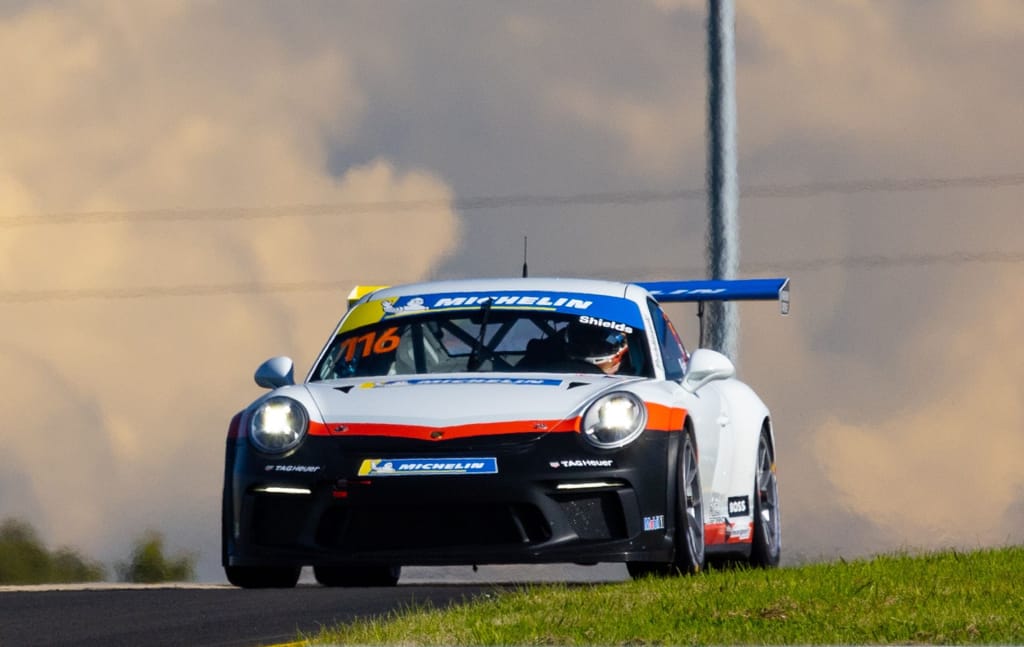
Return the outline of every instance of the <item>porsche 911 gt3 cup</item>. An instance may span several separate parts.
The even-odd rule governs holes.
[[[312,566],[316,579],[325,586],[395,585],[403,565],[626,562],[631,575],[697,572],[711,559],[743,560],[758,566],[776,566],[780,555],[780,523],[772,419],[763,401],[737,378],[731,360],[707,348],[688,353],[660,304],[668,302],[755,299],[779,300],[788,309],[787,279],[626,283],[572,279],[521,278],[438,282],[355,290],[349,307],[302,383],[294,383],[292,359],[276,356],[257,368],[255,381],[270,391],[233,417],[229,428],[223,494],[223,563],[230,583],[250,588],[295,586],[302,566]]]

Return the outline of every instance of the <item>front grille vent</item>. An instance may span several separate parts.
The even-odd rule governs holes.
[[[550,529],[540,512],[532,506],[523,504],[479,504],[481,505],[443,506],[415,505],[335,506],[328,510],[321,521],[316,536],[317,543],[325,547],[353,551],[375,551],[448,548],[461,546],[492,547],[538,543],[551,538]]]

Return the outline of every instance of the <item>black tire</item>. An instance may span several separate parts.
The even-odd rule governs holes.
[[[317,582],[326,587],[391,587],[396,585],[400,577],[402,567],[398,565],[375,565],[371,566],[313,566],[314,575]]]
[[[775,567],[779,564],[781,552],[781,526],[778,489],[773,450],[767,428],[761,432],[758,448],[753,501],[753,513],[754,523],[750,561],[751,566],[765,568]]]
[[[696,574],[704,568],[706,557],[703,500],[696,443],[692,431],[687,429],[684,433],[678,464],[678,489],[676,517],[676,553],[673,565],[675,569],[684,574]]]
[[[240,566],[225,566],[225,572],[228,580],[232,585],[249,589],[276,588],[293,588],[297,584],[301,571],[301,567],[262,567]]]
[[[703,511],[703,501],[698,458],[695,439],[691,430],[687,429],[683,433],[683,438],[677,463],[677,482],[675,541],[675,555],[673,561],[668,564],[652,562],[627,562],[627,571],[635,579],[647,576],[660,576],[678,574],[696,574],[704,568],[706,557]]]

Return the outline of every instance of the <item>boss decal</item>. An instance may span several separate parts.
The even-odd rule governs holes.
[[[358,474],[362,476],[381,476],[440,475],[465,475],[494,474],[498,473],[497,460],[493,457],[485,458],[446,458],[424,459],[366,459],[362,461]]]
[[[740,496],[736,497],[728,497],[728,511],[729,517],[747,516],[750,514],[749,509],[749,498],[745,496]]]

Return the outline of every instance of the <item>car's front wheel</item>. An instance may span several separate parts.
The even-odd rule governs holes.
[[[317,566],[313,567],[314,575],[317,582],[324,586],[331,587],[386,587],[395,586],[400,578],[401,566],[393,565],[351,566]]]
[[[778,486],[773,453],[767,428],[763,429],[760,438],[758,448],[753,507],[754,525],[750,561],[751,565],[759,567],[773,567],[779,565],[781,550],[781,525],[780,520]]]
[[[705,561],[705,537],[702,493],[696,444],[692,431],[685,430],[678,466],[678,484],[675,568],[685,574],[697,573],[703,568]]]
[[[677,493],[675,537],[675,556],[670,564],[647,562],[627,562],[627,570],[634,579],[649,575],[692,574],[699,572],[704,566],[706,558],[702,492],[696,444],[692,430],[685,429],[677,465]]]
[[[293,588],[297,584],[301,571],[301,567],[263,567],[241,566],[225,566],[225,572],[228,580],[232,585],[244,588]]]

